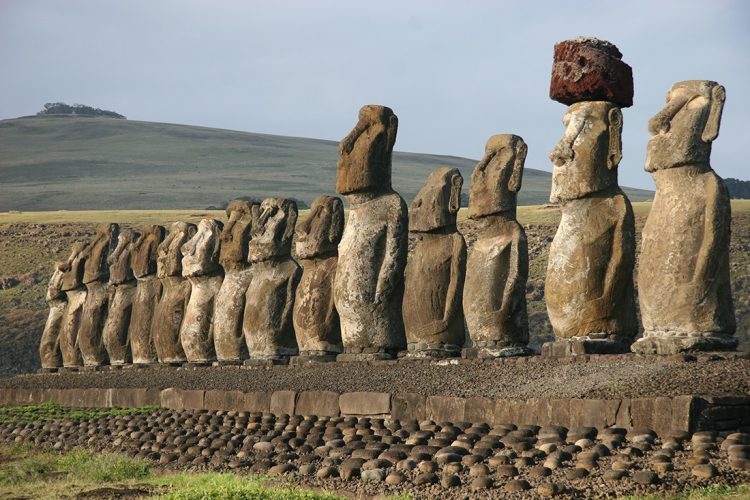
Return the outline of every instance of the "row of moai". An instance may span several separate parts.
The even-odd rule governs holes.
[[[501,357],[531,354],[525,296],[528,271],[527,241],[523,226],[516,220],[516,198],[521,186],[527,146],[521,137],[509,134],[492,136],[472,175],[468,213],[480,229],[470,252],[456,225],[463,179],[457,168],[441,168],[431,174],[409,209],[391,185],[391,158],[398,127],[398,117],[387,106],[363,106],[356,127],[340,142],[336,189],[351,205],[346,225],[342,200],[324,195],[313,202],[308,218],[298,226],[295,202],[271,197],[259,204],[235,200],[227,208],[228,224],[206,218],[197,226],[177,221],[167,234],[161,225],[120,231],[116,224],[102,225],[91,243],[74,246],[67,262],[57,264],[49,288],[50,313],[40,348],[43,368],[160,363],[264,363],[435,357]],[[668,93],[666,107],[651,119],[646,169],[656,179],[657,193],[643,233],[638,281],[643,337],[634,342],[638,329],[634,283],[635,231],[632,207],[616,181],[621,156],[622,107],[633,105],[632,73],[614,44],[594,39],[580,38],[556,44],[550,96],[569,106],[564,118],[565,134],[549,156],[554,166],[551,201],[561,206],[562,218],[550,249],[544,296],[556,339],[542,346],[542,353],[551,356],[633,352],[667,354],[683,351],[733,349],[735,324],[729,277],[730,202],[722,181],[709,166],[711,143],[717,137],[725,95],[723,87],[711,81],[677,82]],[[408,232],[414,237],[414,249],[407,255]],[[291,255],[292,237],[300,266]]]

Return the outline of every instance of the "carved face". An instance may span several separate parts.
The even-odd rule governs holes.
[[[336,189],[339,194],[349,194],[372,191],[378,191],[391,188],[391,157],[396,138],[398,123],[398,119],[391,109],[383,106],[373,105],[366,105],[360,110],[358,122],[352,132],[341,141],[339,147],[339,156],[337,164],[337,180]]]
[[[343,233],[344,221],[344,211],[341,199],[329,196],[319,196],[314,201],[310,209],[308,218],[296,227],[296,234],[295,245],[297,257],[301,259],[308,259],[336,252]]]
[[[169,234],[158,247],[157,252],[157,276],[161,278],[172,276],[181,276],[182,272],[182,257],[181,248],[186,243],[196,234],[197,228],[194,224],[183,222],[176,222],[171,225]]]
[[[463,179],[457,168],[442,167],[432,172],[412,203],[409,215],[409,230],[413,232],[427,232],[444,227],[455,226],[456,222],[456,216],[460,207],[460,198]]]
[[[291,244],[294,233],[298,212],[296,203],[292,200],[279,198],[266,198],[260,206],[260,213],[252,231],[252,238],[249,245],[249,257],[251,262],[258,262],[270,259],[274,257],[281,257],[291,254]]]
[[[112,284],[120,284],[135,279],[131,267],[131,256],[132,245],[138,236],[138,234],[127,228],[120,231],[117,240],[117,245],[108,258],[109,268],[109,282]]]
[[[135,278],[140,278],[157,273],[157,269],[158,247],[164,239],[166,231],[164,227],[159,225],[148,225],[138,228],[138,236],[132,246],[131,264]]]
[[[196,234],[186,243],[182,247],[182,275],[185,277],[206,275],[215,272],[219,270],[220,235],[224,225],[216,219],[202,219],[198,225]]]
[[[709,164],[712,142],[718,135],[725,98],[724,87],[713,81],[685,81],[674,84],[666,95],[666,107],[649,120],[649,130],[651,137],[648,144],[645,170],[649,172],[691,164]]]
[[[509,133],[491,136],[486,145],[484,156],[475,168],[472,174],[472,185],[470,189],[469,204],[469,217],[475,218],[494,214],[515,209],[517,194],[521,187],[524,164],[528,150],[527,146],[521,137]]]
[[[71,251],[66,261],[58,263],[57,269],[63,273],[62,279],[61,290],[66,291],[78,289],[83,285],[83,275],[85,260],[84,254],[85,246],[83,243],[76,243],[71,247]]]
[[[604,101],[587,101],[571,105],[564,116],[565,134],[549,155],[554,167],[550,201],[554,203],[581,198],[611,186],[617,185],[617,167],[621,158],[621,143],[622,115],[620,109],[611,103]]]
[[[238,200],[234,200],[227,205],[226,212],[228,220],[221,234],[221,240],[220,263],[226,269],[241,267],[246,265],[248,256],[248,245],[254,221],[258,217],[259,211],[259,204],[250,201]]]
[[[114,223],[109,223],[98,226],[95,237],[87,246],[84,251],[86,261],[85,266],[83,279],[84,283],[90,283],[96,281],[107,281],[109,270],[107,260],[109,255],[115,248],[119,231],[119,225]]]

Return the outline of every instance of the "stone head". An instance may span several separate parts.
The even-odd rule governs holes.
[[[62,291],[74,290],[80,288],[83,284],[83,276],[85,260],[84,253],[86,245],[80,242],[77,242],[72,245],[70,253],[66,261],[57,263],[57,269],[63,273],[61,288]]]
[[[724,87],[713,81],[694,80],[675,83],[666,95],[666,107],[650,119],[648,127],[651,137],[648,144],[645,170],[649,172],[686,165],[709,165],[712,141],[718,137],[720,124],[726,95]]]
[[[562,138],[549,155],[554,167],[550,201],[554,203],[567,201],[584,197],[592,193],[617,185],[617,167],[622,157],[621,133],[622,129],[622,113],[618,107],[608,101],[585,101],[571,105],[564,116],[565,131]]]
[[[528,149],[527,145],[521,137],[513,134],[500,134],[491,136],[486,144],[484,156],[475,168],[472,174],[472,185],[470,189],[469,204],[469,215],[472,219],[508,211],[515,211],[517,195],[521,188],[524,165]]]
[[[119,225],[115,223],[106,223],[98,226],[94,237],[91,242],[87,245],[83,252],[86,260],[83,279],[84,283],[90,283],[96,281],[106,281],[108,278],[108,264],[107,260],[109,255],[114,249],[116,245],[119,231]]]
[[[112,284],[120,284],[134,279],[134,276],[131,265],[132,255],[131,251],[133,242],[137,239],[138,233],[128,228],[126,228],[119,231],[115,248],[109,255],[107,259],[109,266],[109,282]]]
[[[160,225],[146,225],[137,228],[138,236],[132,246],[132,250],[131,263],[135,277],[140,278],[155,274],[157,270],[158,249],[165,237],[166,229]]]
[[[376,192],[391,189],[391,159],[397,133],[398,119],[390,108],[378,105],[366,105],[360,109],[358,122],[352,131],[340,142],[337,166],[337,176],[336,191],[343,195],[367,192]]]
[[[228,205],[226,209],[228,221],[224,227],[220,237],[221,241],[220,262],[225,269],[237,268],[246,265],[248,257],[248,246],[254,221],[258,218],[259,210],[259,204],[253,201],[233,200]]]
[[[220,237],[223,226],[221,222],[215,219],[210,218],[201,220],[193,237],[181,247],[182,259],[182,275],[185,277],[198,276],[210,274],[220,270],[219,262],[220,246]]]
[[[344,223],[344,210],[342,200],[336,197],[328,196],[319,196],[313,202],[307,218],[296,227],[295,249],[297,257],[301,259],[308,259],[335,253],[343,233]]]
[[[267,198],[261,203],[258,218],[253,227],[249,248],[249,258],[251,262],[258,262],[268,260],[277,257],[283,257],[291,254],[291,245],[298,213],[296,202],[290,199],[276,198]]]
[[[183,245],[193,238],[196,233],[197,229],[195,224],[183,222],[175,222],[170,227],[169,234],[159,245],[157,249],[157,276],[161,278],[171,276],[182,276],[182,255],[181,250]]]
[[[455,226],[457,214],[460,207],[461,190],[463,185],[463,178],[457,168],[443,167],[432,172],[412,203],[409,213],[409,230],[413,232],[428,232],[442,228]]]

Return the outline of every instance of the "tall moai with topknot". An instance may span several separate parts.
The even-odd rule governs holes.
[[[254,221],[258,218],[259,204],[255,202],[242,200],[232,200],[226,209],[228,220],[222,231],[220,238],[221,242],[219,261],[224,271],[224,278],[216,300],[216,309],[214,313],[214,340],[218,364],[240,364],[247,355],[246,346],[242,330],[242,326],[245,304],[245,297],[251,278],[248,256],[249,243]]]
[[[650,140],[648,144],[645,170],[651,173],[656,184],[655,198],[643,231],[638,277],[639,298],[644,334],[632,347],[633,352],[652,354],[670,354],[686,351],[733,350],[738,343],[734,335],[736,327],[730,280],[729,254],[731,210],[728,192],[723,181],[710,166],[711,143],[717,138],[725,99],[725,88],[714,81],[682,81],[673,85],[667,94],[666,106],[649,121]]]
[[[524,165],[528,147],[520,136],[510,134],[500,134],[490,137],[486,144],[484,155],[473,171],[469,200],[469,217],[479,225],[477,237],[469,252],[466,281],[464,288],[463,303],[471,346],[465,349],[466,356],[488,358],[527,355],[533,352],[528,348],[529,334],[526,298],[526,286],[528,275],[528,243],[524,228],[516,219],[517,194],[521,188]]]
[[[344,353],[338,356],[338,360],[391,359],[407,347],[402,316],[404,284],[403,275],[407,259],[408,231],[408,210],[405,202],[391,187],[391,159],[399,121],[390,108],[377,105],[366,105],[360,110],[358,122],[352,132],[343,139],[339,146],[336,190],[350,202],[349,216],[339,248],[339,258],[334,287],[334,300],[340,319]]]
[[[67,301],[66,296],[63,290],[64,262],[56,262],[48,286],[45,298],[49,308],[49,312],[41,338],[39,350],[42,371],[55,372],[62,366],[62,355],[60,345],[60,336],[62,332]]]
[[[563,119],[565,133],[550,155],[553,171],[551,202],[560,205],[561,220],[550,249],[545,287],[547,309],[556,339],[543,345],[542,354],[552,356],[617,353],[627,352],[637,332],[633,272],[635,261],[635,227],[631,204],[618,185],[617,170],[621,157],[622,107],[631,106],[633,94],[632,69],[622,61],[620,51],[611,43],[591,38],[578,38],[561,42],[555,45],[550,94],[553,100],[569,105]]]
[[[133,304],[136,292],[136,283],[131,264],[133,244],[138,235],[135,231],[126,228],[120,231],[117,238],[117,245],[108,258],[109,270],[109,300],[107,316],[102,335],[105,347],[111,366],[121,366],[131,361],[130,343],[128,334]]]
[[[261,203],[259,215],[253,227],[249,248],[251,276],[247,292],[243,322],[243,331],[249,354],[246,364],[287,364],[290,357],[299,353],[293,326],[293,313],[296,288],[303,272],[291,255],[291,246],[298,214],[297,204],[293,200],[278,198],[267,198]]]
[[[132,245],[131,265],[137,282],[136,292],[133,303],[130,325],[128,333],[133,363],[146,365],[151,364],[156,364],[158,360],[153,334],[155,313],[162,294],[162,282],[157,276],[158,249],[165,237],[166,231],[164,227],[159,225],[147,225],[137,228],[138,236]]]
[[[114,223],[107,223],[99,226],[93,239],[88,243],[83,252],[85,260],[83,282],[87,290],[78,336],[78,343],[85,367],[96,367],[109,363],[103,340],[103,329],[106,321],[109,299],[109,292],[108,288],[109,272],[108,256],[116,247],[119,231],[119,225]]]
[[[338,260],[338,247],[344,230],[344,211],[342,199],[330,196],[320,196],[313,201],[308,217],[296,227],[295,238],[296,256],[304,271],[297,289],[294,303],[293,320],[296,338],[299,349],[299,356],[291,360],[295,363],[303,363],[307,361],[334,361],[337,354],[343,352],[339,316],[335,306],[333,292]]]
[[[191,283],[182,276],[182,246],[192,239],[198,229],[195,224],[183,222],[175,222],[170,227],[168,236],[157,247],[157,274],[161,287],[161,294],[154,313],[152,329],[152,336],[155,350],[159,362],[174,365],[184,363],[186,358],[180,339],[180,330],[191,293]]]
[[[412,203],[409,215],[409,231],[414,239],[414,248],[408,257],[405,273],[405,288],[403,304],[403,318],[407,343],[407,357],[436,358],[459,356],[464,342],[464,318],[462,306],[462,298],[466,268],[466,242],[455,226],[460,204],[463,179],[458,169],[444,167],[432,172]]]
[[[198,225],[197,231],[193,237],[182,246],[182,275],[190,282],[191,288],[190,296],[180,330],[180,341],[188,362],[196,364],[206,364],[215,360],[215,352],[213,330],[213,316],[216,304],[216,299],[223,280],[223,272],[219,264],[220,246],[221,242],[220,237],[224,225],[216,219],[202,219]]]
[[[63,323],[61,329],[59,342],[63,366],[64,368],[75,369],[82,366],[83,362],[78,345],[78,332],[80,328],[82,314],[86,296],[86,289],[83,284],[83,278],[85,262],[84,250],[85,244],[78,242],[73,244],[68,259],[59,266],[63,274],[60,288],[66,297],[66,304],[63,316]]]

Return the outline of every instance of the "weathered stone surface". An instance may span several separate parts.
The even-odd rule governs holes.
[[[173,388],[167,388],[160,392],[160,407],[179,410],[186,409],[201,409],[205,408],[204,401],[205,391],[201,390],[185,390]]]
[[[157,254],[157,276],[161,282],[162,292],[154,313],[151,333],[159,362],[183,363],[186,359],[179,337],[180,330],[185,311],[190,297],[191,287],[190,283],[182,277],[182,258],[181,247],[195,235],[197,228],[194,224],[176,222],[170,226],[169,234],[158,247]]]
[[[339,404],[340,410],[343,415],[355,415],[360,416],[391,414],[391,394],[387,393],[361,392],[342,393],[339,398]]]
[[[86,246],[81,243],[73,243],[68,259],[64,262],[60,263],[58,267],[62,273],[60,289],[64,294],[66,304],[63,314],[58,341],[62,359],[63,366],[68,367],[81,366],[82,360],[77,344],[77,337],[86,290],[82,283],[85,260],[83,250]],[[45,342],[45,346],[51,345]]]
[[[652,174],[657,188],[652,208],[643,231],[639,275],[639,297],[645,334],[633,346],[634,352],[666,354],[684,351],[733,349],[738,341],[733,337],[736,327],[729,272],[730,206],[728,193],[722,179],[715,174],[710,165],[711,142],[718,136],[725,95],[724,87],[712,81],[687,81],[674,84],[668,93],[666,107],[649,121],[650,137],[645,169]]]
[[[332,417],[339,416],[339,397],[338,393],[327,391],[303,391],[298,396],[295,409],[295,414],[306,416],[314,415],[321,417],[325,416]]]
[[[154,275],[145,275],[137,278],[137,283],[128,333],[130,340],[130,345],[132,356],[132,361],[137,364],[144,363],[154,363],[158,361],[154,334],[156,310],[162,297],[163,282]],[[159,328],[164,328],[166,325],[160,323]]]
[[[554,58],[550,89],[550,98],[567,105],[583,101],[610,101],[622,107],[633,106],[633,80],[631,67],[622,61],[622,53],[611,43],[593,38],[579,37],[557,43],[554,48]]]
[[[456,217],[459,208],[463,179],[458,169],[444,167],[433,172],[413,202],[410,215],[410,231],[416,234],[415,247],[409,256],[405,272],[405,291],[403,305],[403,317],[407,341],[409,345],[409,355],[420,355],[425,352],[444,351],[456,356],[464,340],[463,311],[461,302],[466,266],[466,244],[463,237],[456,229]],[[447,347],[453,347],[452,351],[448,352]]]
[[[108,257],[109,269],[109,288],[108,311],[102,334],[103,341],[110,363],[119,365],[130,362],[130,350],[128,332],[135,292],[135,279],[131,265],[132,253],[132,244],[139,235],[130,229],[123,229],[118,234],[116,247]]]
[[[215,352],[213,336],[213,317],[216,297],[220,289],[223,278],[218,262],[220,250],[220,235],[224,225],[216,219],[202,219],[194,236],[182,246],[182,275],[187,278],[191,285],[190,297],[180,331],[180,341],[188,362],[207,362],[215,359]]]
[[[46,299],[49,309],[47,320],[42,335],[40,343],[39,351],[42,368],[49,369],[60,367],[62,366],[62,356],[60,348],[60,335],[62,330],[67,302],[65,294],[62,290],[65,262],[56,262],[48,286],[46,294]]]
[[[297,216],[297,207],[295,201],[278,198],[266,198],[261,205],[259,216],[253,228],[249,251],[251,262],[250,284],[247,292],[243,323],[243,333],[251,359],[269,359],[294,355],[298,353],[292,318],[296,288],[302,273],[301,267],[291,258],[291,244],[294,233]]]
[[[392,403],[391,418],[398,420],[421,420],[427,417],[427,399],[424,395],[413,393],[407,393],[405,394],[395,394],[392,399]]]
[[[328,196],[320,196],[314,200],[307,219],[296,228],[296,254],[303,269],[302,277],[296,291],[293,314],[293,321],[297,341],[301,354],[313,352],[323,354],[339,353],[343,350],[339,316],[334,303],[333,291],[338,259],[338,245],[342,236],[344,225],[344,214],[343,203],[339,198]]]
[[[406,347],[406,342],[401,312],[404,288],[403,275],[406,262],[408,238],[408,212],[405,202],[391,187],[391,157],[397,131],[398,119],[391,109],[383,106],[367,105],[360,110],[358,123],[349,135],[340,142],[337,168],[337,192],[346,196],[351,205],[349,217],[339,248],[339,260],[334,287],[334,300],[341,320],[342,340],[345,352],[390,356]]]
[[[83,251],[83,255],[85,259],[83,282],[86,286],[87,291],[78,334],[78,344],[83,360],[83,364],[87,366],[98,366],[107,363],[107,356],[104,347],[102,335],[107,313],[108,301],[108,292],[106,284],[109,277],[108,256],[115,248],[120,227],[116,224],[103,224],[98,227],[93,240],[87,244]]]
[[[464,420],[465,402],[464,398],[441,396],[429,396],[427,399],[427,417],[438,422],[444,421],[455,422],[459,422]]]
[[[621,139],[622,115],[617,107],[607,102],[581,102],[570,106],[563,120],[566,126],[565,134],[549,156],[554,165],[551,201],[560,204],[563,215],[550,249],[545,289],[545,296],[551,324],[558,340],[593,340],[612,343],[617,351],[626,351],[637,330],[633,280],[635,233],[633,212],[629,201],[617,184],[617,166],[621,157]]]
[[[164,227],[159,225],[145,225],[136,229],[138,236],[132,246],[131,255],[131,265],[134,276],[138,278],[156,274],[157,271],[158,248],[165,237],[166,231]]]
[[[292,415],[295,413],[295,409],[297,397],[297,393],[294,391],[276,391],[271,394],[269,408],[270,412],[275,415]]]
[[[526,285],[528,274],[528,245],[524,228],[516,220],[516,196],[521,187],[523,168],[528,148],[521,137],[509,134],[492,136],[487,142],[483,159],[478,163],[472,175],[472,184],[469,201],[469,215],[481,224],[476,241],[469,252],[463,298],[463,303],[469,335],[474,346],[488,356],[505,356],[531,353],[526,347],[529,338],[526,302]]]

